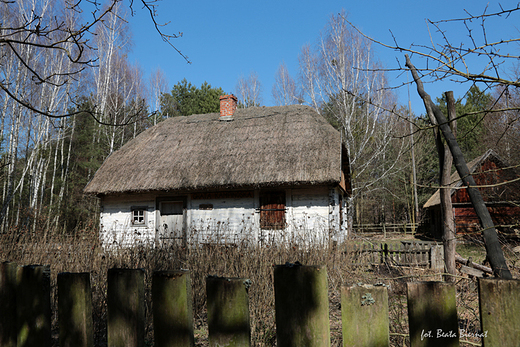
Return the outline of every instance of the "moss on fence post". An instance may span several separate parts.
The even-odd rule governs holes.
[[[17,268],[16,318],[17,330],[17,347],[44,347],[51,346],[51,311],[50,288],[50,266],[31,265]]]
[[[144,292],[144,270],[140,269],[118,269],[114,268],[108,270],[107,308],[108,314],[107,326],[108,334],[108,347],[144,347],[145,319]]]
[[[389,321],[388,298],[387,287],[377,287],[365,285],[366,286],[353,286],[351,287],[343,286],[341,290],[341,310],[342,320],[343,346],[361,347],[368,346],[375,346],[382,347],[389,346]]]
[[[328,283],[326,266],[302,266],[298,264],[277,265],[274,270],[274,282],[276,317],[277,345],[282,346],[295,347],[312,346],[321,347],[330,345],[329,303],[328,298]]]
[[[4,262],[0,264],[0,346],[5,347],[16,347],[16,279],[17,263]]]
[[[459,339],[458,322],[456,306],[456,292],[454,284],[441,282],[409,282],[407,285],[407,297],[411,347],[421,346],[428,347],[452,347],[459,346]]]
[[[231,347],[238,346],[250,346],[251,333],[250,329],[249,308],[248,289],[251,283],[250,280],[241,278],[226,278],[210,276],[206,278],[207,303],[209,338],[209,346],[227,346]]]
[[[90,273],[59,273],[57,277],[58,293],[58,303],[59,339],[59,345],[62,347],[94,347],[93,334],[92,305],[92,295],[90,281]]]
[[[482,339],[483,347],[492,346],[510,346],[517,345],[520,340],[520,280],[508,280],[492,278],[489,279],[479,278],[479,299],[481,326],[482,330],[478,333]]]
[[[154,342],[156,347],[175,346],[194,346],[193,320],[193,316],[190,275],[189,271],[157,271],[153,273],[152,282],[152,291],[154,334]]]

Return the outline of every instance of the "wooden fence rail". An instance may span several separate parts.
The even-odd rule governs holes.
[[[455,284],[440,282],[409,282],[407,286],[407,300],[411,347],[459,346],[459,338],[469,335],[482,337],[483,346],[517,346],[520,339],[520,280],[479,279],[479,299],[481,319],[481,329],[470,332],[458,331]],[[327,270],[325,266],[303,266],[297,263],[274,267],[275,308],[278,346],[330,346]],[[11,263],[1,263],[0,271],[0,347],[46,347],[51,345],[50,327],[51,323],[49,279],[49,266],[17,266]],[[152,281],[152,293],[155,346],[194,346],[193,318],[189,271],[153,272]],[[206,280],[209,336],[209,346],[249,346],[251,338],[249,315],[248,288],[252,285],[249,279],[208,276]],[[107,327],[109,347],[144,346],[144,271],[139,269],[110,269],[108,273]],[[343,346],[389,346],[389,317],[387,288],[383,286],[359,285],[350,287],[343,286],[341,292]],[[89,273],[59,273],[58,281],[59,346],[93,347],[92,305]]]
[[[353,224],[353,230],[358,233],[383,233],[386,238],[386,233],[397,233],[412,234],[412,235],[416,233],[421,224],[417,223],[380,223],[378,224]]]
[[[381,265],[385,264],[401,266],[425,266],[437,270],[444,270],[444,259],[443,246],[434,242],[415,242],[403,242],[400,244],[394,244],[380,243],[382,244],[369,243],[357,244],[347,251],[351,256],[352,265]]]

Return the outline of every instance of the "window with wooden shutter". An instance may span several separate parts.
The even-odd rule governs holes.
[[[285,228],[285,191],[271,191],[269,192],[265,192],[260,194],[260,224],[262,229],[275,230],[281,230]]]

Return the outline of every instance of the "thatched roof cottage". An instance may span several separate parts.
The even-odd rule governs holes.
[[[170,118],[145,131],[108,157],[86,187],[85,193],[98,195],[101,202],[101,236],[105,246],[138,242],[160,245],[172,242],[268,242],[272,240],[310,241],[317,240],[341,239],[346,235],[345,198],[350,189],[348,159],[339,132],[310,107],[298,105],[279,107],[256,107],[236,109],[236,97],[229,95],[221,97],[221,112]]]

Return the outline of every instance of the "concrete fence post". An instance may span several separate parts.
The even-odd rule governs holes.
[[[108,270],[107,293],[107,306],[108,316],[107,323],[108,347],[144,347],[145,323],[144,282],[145,274],[143,269],[120,269],[114,268]]]
[[[94,347],[93,329],[92,308],[92,296],[90,280],[90,273],[59,273],[57,277],[58,293],[58,311],[59,333],[59,345],[62,347]]]
[[[209,332],[209,347],[226,346],[232,347],[239,346],[250,346],[251,333],[250,326],[249,308],[248,289],[251,284],[251,280],[240,278],[226,278],[209,276],[206,280],[208,324]]]
[[[386,287],[380,286],[363,285],[350,287],[344,286],[341,289],[341,307],[343,346],[359,347],[370,346],[386,347],[389,346],[389,322],[388,293]]]
[[[181,347],[188,347],[194,346],[193,315],[190,274],[189,271],[157,271],[153,273],[152,284],[153,317],[154,329],[154,342],[156,347],[176,346]]]
[[[50,288],[50,266],[30,265],[17,268],[16,290],[16,303],[17,347],[44,347],[51,346],[51,311]]]
[[[409,282],[407,285],[407,297],[410,337],[411,347],[452,347],[459,346],[459,339],[458,322],[456,304],[456,292],[454,284],[442,282]]]
[[[298,263],[294,264],[287,263],[286,265],[277,265],[274,269],[274,283],[276,318],[277,345],[287,347],[314,347],[330,346],[329,302],[328,297],[328,283],[326,266],[302,266]]]
[[[17,263],[4,262],[0,264],[0,346],[5,347],[16,347],[16,337],[17,333],[16,326],[16,279]]]
[[[479,332],[482,342],[482,347],[495,346],[509,346],[518,345],[520,338],[520,280],[508,280],[493,278],[479,278],[479,299],[481,326],[481,332]],[[470,333],[461,331],[461,333]]]

